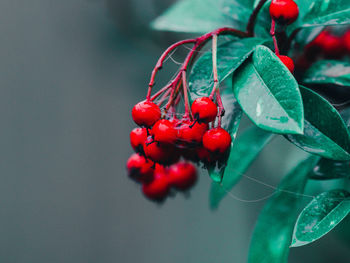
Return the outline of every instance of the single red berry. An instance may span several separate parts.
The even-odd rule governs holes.
[[[169,181],[171,185],[179,189],[184,190],[185,190],[193,186],[197,179],[197,172],[196,168],[193,164],[186,162],[179,162],[169,167],[168,174]]]
[[[196,152],[198,156],[199,160],[200,160],[204,163],[210,163],[214,161],[214,159],[212,155],[207,149],[203,147],[200,147],[196,149]]]
[[[161,115],[161,111],[158,105],[150,101],[143,101],[138,103],[133,107],[132,111],[132,115],[134,122],[140,126],[151,127],[154,123],[160,119]]]
[[[147,138],[148,137],[147,130],[146,128],[136,128],[132,130],[130,134],[130,142],[133,149],[137,152],[142,152],[143,143]]]
[[[307,45],[307,51],[315,51],[315,50],[323,53],[326,57],[337,58],[342,56],[345,52],[345,47],[344,38],[339,36],[333,35],[331,32],[327,31],[322,31],[314,40]]]
[[[158,142],[154,141],[153,137],[149,136],[144,143],[143,147],[144,151],[146,157],[149,158],[155,162],[163,164],[167,164],[172,163],[175,161],[177,161],[174,157],[178,158],[176,154],[174,154],[174,147],[170,145],[164,145]]]
[[[138,154],[134,154],[128,159],[126,167],[127,166],[128,173],[130,177],[131,178],[139,182],[146,182],[151,180],[153,176],[154,171],[153,166],[154,168],[154,162],[151,161]]]
[[[198,98],[192,103],[191,110],[193,115],[196,120],[201,123],[201,122],[208,123],[214,121],[218,113],[217,106],[210,98],[206,97],[200,97],[202,98]]]
[[[227,131],[222,128],[218,127],[207,131],[204,135],[203,138],[203,145],[209,152],[216,153],[224,153],[229,149],[232,140],[230,135]]]
[[[344,45],[348,53],[350,53],[350,30],[349,30],[344,34],[343,41]]]
[[[175,128],[174,123],[170,121],[165,119],[160,119],[162,120],[157,121],[154,125],[151,132],[154,137],[154,140],[161,143],[166,144],[174,144],[176,140],[177,135],[177,131]]]
[[[188,120],[184,120],[178,128],[177,139],[180,146],[185,146],[195,144],[193,145],[199,144],[202,142],[202,138],[204,134],[208,129],[208,124],[206,123],[191,122]]]
[[[169,192],[170,188],[170,184],[167,176],[165,170],[165,168],[161,166],[157,166],[154,176],[153,180],[151,182],[145,183],[142,186],[142,190],[145,196],[152,200],[160,201],[166,198]]]
[[[291,24],[296,21],[299,15],[299,9],[297,4],[292,0],[272,0],[270,7],[270,14],[272,18],[273,19],[277,22],[283,24],[287,24],[287,25]]]
[[[282,62],[289,70],[292,73],[294,73],[294,69],[295,69],[294,63],[292,59],[290,57],[282,55],[278,55],[279,58]]]

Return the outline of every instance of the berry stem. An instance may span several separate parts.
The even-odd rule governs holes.
[[[212,100],[214,96],[215,92],[218,88],[219,82],[218,78],[217,63],[217,35],[213,35],[212,40],[212,57],[213,75],[214,85],[210,95],[209,98]]]
[[[165,100],[169,95],[171,93],[171,89],[169,89],[165,92],[164,93],[158,103],[158,106],[161,106]],[[153,99],[152,100],[153,102]]]
[[[167,49],[161,56],[152,72],[151,78],[149,83],[148,90],[146,98],[147,102],[151,100],[151,93],[155,82],[155,78],[158,72],[162,67],[165,60],[170,53],[175,49],[180,46],[185,44],[194,43],[193,47],[187,56],[181,68],[179,74],[175,78],[168,86],[170,87],[176,85],[180,81],[183,71],[186,71],[196,51],[203,47],[208,40],[214,35],[228,35],[226,34],[234,35],[240,37],[249,37],[249,35],[245,32],[231,28],[223,27],[203,35],[197,38],[180,41],[174,44]]]
[[[250,36],[254,36],[254,29],[258,15],[260,11],[264,5],[267,1],[268,0],[260,0],[260,1],[254,10],[249,19],[246,30],[248,35]]]
[[[279,49],[277,41],[276,34],[275,36],[276,23],[274,19],[272,19],[271,28],[270,33],[273,39],[274,44],[275,52],[276,55],[280,55]]]
[[[221,122],[223,115],[224,117],[225,111],[222,101],[219,89],[217,89],[216,92],[216,97],[218,105],[219,110],[218,113],[218,127],[221,127]]]
[[[153,101],[166,91],[169,90],[170,86],[168,85],[166,86],[160,90],[155,94],[151,97],[151,101]]]
[[[182,74],[182,79],[183,85],[182,83],[184,96],[185,111],[184,118],[188,118],[190,115],[189,101],[188,94],[187,86],[186,71],[183,71]]]

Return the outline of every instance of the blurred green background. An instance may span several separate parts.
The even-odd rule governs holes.
[[[208,192],[211,182],[205,171],[189,197],[179,195],[166,201],[161,207],[143,198],[138,185],[128,180],[125,169],[125,162],[132,151],[129,145],[129,133],[133,126],[130,111],[133,105],[144,98],[150,73],[159,55],[172,42],[184,36],[177,34],[153,32],[148,29],[148,23],[174,1],[154,0],[59,0],[1,0],[0,5],[0,79],[1,83],[0,104],[1,125],[0,152],[0,262],[9,263],[98,263],[124,262],[162,263],[195,262],[207,263],[246,262],[250,237],[258,214],[264,202],[247,203],[227,197],[217,211],[210,211],[208,205]],[[308,246],[292,250],[289,262],[350,263],[349,239],[350,231],[346,233],[348,241],[343,243],[341,235],[345,238],[345,229],[341,225],[332,234]],[[295,159],[296,150],[282,139],[273,142],[261,155],[248,174],[272,185],[277,185],[281,177],[292,164],[287,159]],[[271,193],[271,189],[243,178],[232,193],[242,199],[258,199]],[[172,75],[175,65],[170,59],[166,65],[171,70],[160,75],[164,82]]]

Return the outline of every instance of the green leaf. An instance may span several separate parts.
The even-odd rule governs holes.
[[[350,213],[350,193],[344,190],[334,190],[329,192],[325,192],[319,195],[311,201],[301,213],[299,216],[294,229],[293,238],[291,247],[297,247],[305,245],[315,241],[328,233]]]
[[[302,162],[289,173],[281,182],[276,193],[265,205],[259,217],[251,240],[248,263],[288,263],[289,246],[291,242],[293,229],[298,213],[300,203],[307,179],[307,175],[314,166],[317,161],[317,157],[313,156]]]
[[[222,127],[230,133],[232,141],[230,152],[233,147],[242,115],[242,111],[233,94],[232,88],[229,84],[221,93],[221,96],[224,108],[225,108],[225,115],[222,119]],[[214,167],[209,167],[209,175],[214,182],[221,182],[225,172],[228,158],[219,163]]]
[[[243,110],[256,125],[261,128],[276,133],[287,134],[291,133],[296,134],[302,134],[304,122],[302,100],[297,83],[293,76],[276,55],[266,47],[262,46],[258,46],[253,54],[252,58],[247,60],[236,72],[233,78],[234,94]]]
[[[340,86],[345,86],[350,87],[350,63],[342,61],[332,60],[321,60],[312,65],[312,67],[306,71],[303,79],[303,83],[308,84],[332,84]]]
[[[254,50],[256,46],[261,44],[265,41],[258,38],[249,38],[245,39],[226,42],[218,47],[217,52],[217,57],[218,77],[220,82],[224,81],[227,78],[235,71]],[[189,79],[189,84],[191,92],[191,98],[194,99],[198,97],[207,96],[211,91],[213,85],[212,70],[213,72],[212,59],[212,51],[208,51],[198,59],[192,68]]]
[[[152,23],[152,28],[159,30],[175,31],[179,32],[206,33],[221,27],[231,27],[240,30],[244,30],[252,10],[245,1],[231,0],[218,1],[214,0],[181,0],[172,6]]]
[[[213,182],[212,185],[210,195],[210,204],[212,208],[217,208],[221,200],[227,195],[227,191],[230,191],[240,179],[264,147],[270,142],[273,137],[273,134],[264,131],[256,127],[253,127],[243,133],[234,143],[231,149],[229,157],[228,162],[221,184]]]
[[[303,27],[318,26],[341,25],[350,24],[350,6],[348,0],[313,0],[308,10],[304,16],[300,25]]]
[[[329,159],[340,160],[350,160],[350,139],[348,130],[343,120],[335,108],[326,100],[316,93],[304,87],[300,86],[300,90],[303,98],[305,118],[304,133],[303,135],[286,135],[287,139],[300,148],[306,151]]]
[[[335,179],[346,178],[350,178],[350,168],[349,161],[336,161],[328,159],[322,158],[310,173],[309,176],[310,179],[319,180],[326,180]]]

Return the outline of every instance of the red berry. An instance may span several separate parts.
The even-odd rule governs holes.
[[[138,154],[134,154],[128,159],[127,164],[127,169],[130,177],[135,180],[141,182],[149,181],[151,180],[153,176],[154,170],[153,168],[154,164],[151,160],[147,160],[142,156]]]
[[[278,55],[279,58],[282,62],[289,70],[292,74],[293,73],[295,68],[293,60],[290,57],[282,55]]]
[[[209,152],[216,153],[224,153],[229,149],[232,140],[230,135],[227,131],[222,128],[218,127],[207,131],[204,135],[203,138],[203,145]]]
[[[206,97],[200,97],[202,98],[198,98],[192,103],[191,110],[194,117],[198,122],[202,122],[207,123],[214,121],[218,113],[217,106],[210,98]]]
[[[202,138],[204,134],[208,129],[208,124],[195,122],[195,123],[188,121],[190,120],[186,120],[182,122],[182,123],[178,128],[178,132],[177,136],[178,142],[181,146],[185,146],[188,144],[199,144],[202,142]]]
[[[132,111],[132,115],[134,122],[140,126],[151,127],[154,123],[160,119],[161,115],[161,111],[159,107],[154,103],[150,101],[143,101],[138,103],[133,107]]]
[[[146,128],[136,128],[132,130],[130,134],[130,142],[133,149],[137,152],[141,152],[142,150],[143,144],[144,142],[147,138],[148,137]]]
[[[313,41],[308,44],[307,48],[308,50],[317,49],[321,51],[325,56],[330,57],[336,58],[342,56],[345,52],[345,45],[344,40],[342,37],[336,36],[331,33],[328,31],[322,31]]]
[[[177,135],[177,131],[175,128],[174,123],[168,120],[164,119],[157,121],[154,125],[152,129],[152,133],[156,142],[158,142],[166,144],[171,144],[175,143]]]
[[[184,190],[185,190],[191,187],[196,182],[197,178],[197,171],[194,165],[190,163],[186,162],[179,162],[169,167],[168,174],[169,180],[171,185],[179,189]]]
[[[271,17],[279,23],[288,25],[293,23],[294,22],[295,22],[299,15],[299,9],[296,3],[292,0],[272,0],[270,7],[270,13]]]
[[[202,162],[207,163],[214,161],[214,159],[213,159],[211,154],[206,148],[202,147],[196,149],[196,154],[197,152],[198,157]]]
[[[143,147],[146,157],[149,158],[155,162],[163,164],[169,164],[174,162],[175,161],[179,158],[175,151],[173,147],[169,145],[164,145],[157,142],[151,137],[153,136],[149,136],[144,143]]]
[[[348,53],[350,53],[350,30],[349,30],[344,34],[343,41],[344,45]]]
[[[154,176],[154,178],[151,182],[145,183],[142,186],[142,190],[145,196],[152,200],[161,200],[165,199],[168,193],[169,193],[170,187],[169,181],[167,175],[166,175],[164,167],[160,166],[157,166]]]

